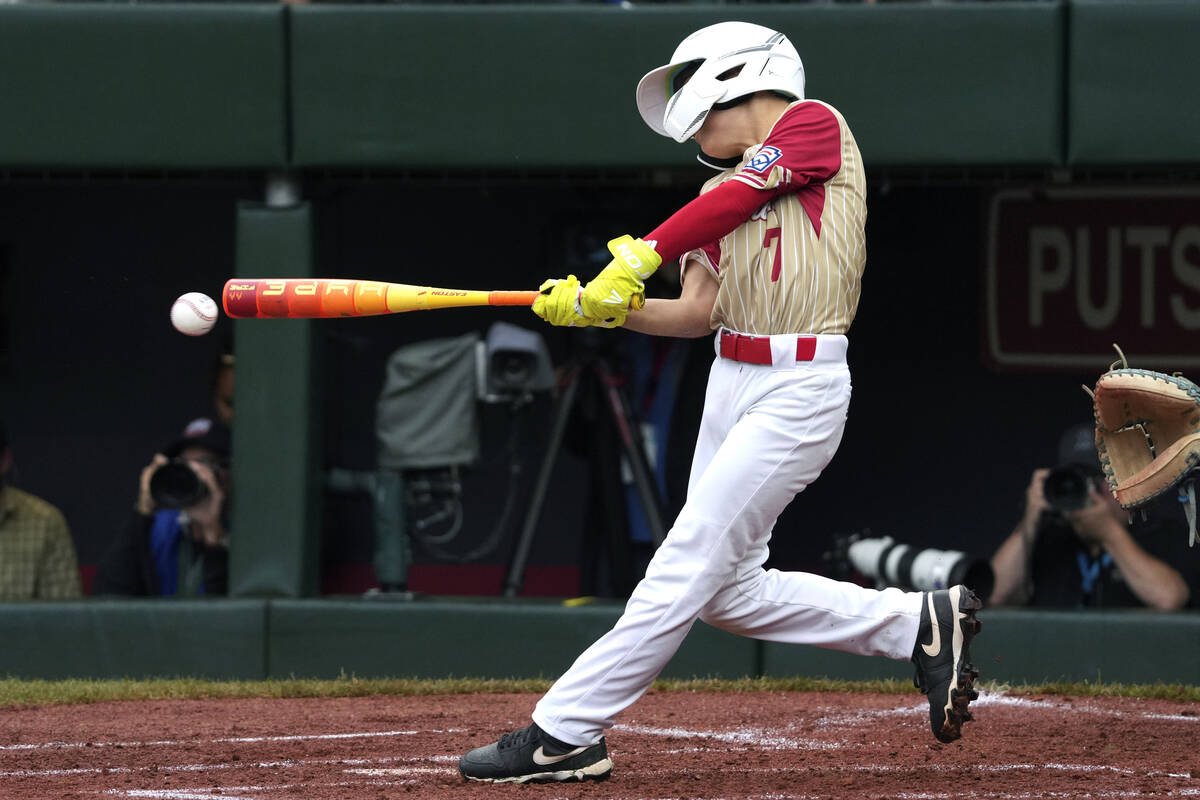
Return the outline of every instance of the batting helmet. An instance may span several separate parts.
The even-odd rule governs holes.
[[[773,91],[798,100],[804,98],[804,70],[799,54],[784,34],[759,25],[742,22],[722,22],[703,28],[684,39],[676,49],[669,63],[646,74],[638,84],[637,105],[644,120],[654,131],[683,143],[699,129],[712,108],[723,109],[737,100],[758,91]]]

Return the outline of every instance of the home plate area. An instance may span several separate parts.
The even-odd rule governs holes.
[[[975,719],[958,742],[941,745],[929,732],[927,705],[920,695],[789,692],[651,692],[625,713],[607,737],[614,773],[606,782],[505,786],[465,783],[457,773],[457,756],[526,724],[537,695],[507,694],[343,698],[128,701],[71,706],[24,707],[0,711],[0,798],[152,798],[156,800],[222,800],[434,798],[542,798],[789,800],[837,798],[997,798],[1141,798],[1200,797],[1200,709],[1194,703],[1116,698],[1009,695],[984,691],[972,707]]]

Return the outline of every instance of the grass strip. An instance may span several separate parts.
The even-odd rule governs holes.
[[[0,707],[8,708],[28,706],[175,699],[300,698],[328,698],[374,696],[418,696],[473,693],[544,693],[550,685],[550,679],[493,679],[453,678],[428,680],[410,679],[366,679],[350,676],[329,680],[214,681],[194,678],[136,680],[44,680],[0,679]],[[915,694],[911,682],[897,680],[849,681],[794,677],[772,678],[661,680],[655,683],[651,691],[711,693],[766,692],[821,692]],[[1022,696],[1053,695],[1079,697],[1122,697],[1162,699],[1180,702],[1200,702],[1200,686],[1169,684],[1063,683],[1031,685],[979,684],[982,690]]]

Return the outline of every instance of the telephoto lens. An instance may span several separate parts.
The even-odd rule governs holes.
[[[156,507],[167,509],[179,509],[191,507],[205,500],[209,495],[209,488],[184,459],[175,459],[159,467],[152,475],[150,481],[150,493]]]
[[[919,549],[897,542],[890,536],[859,539],[850,544],[847,555],[852,565],[866,577],[875,579],[879,588],[892,586],[910,590],[933,591],[963,583],[981,597],[990,597],[994,584],[994,573],[988,560],[962,552],[931,548]]]

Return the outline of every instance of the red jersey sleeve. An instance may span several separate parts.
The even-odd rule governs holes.
[[[824,183],[837,174],[841,167],[842,134],[838,118],[830,108],[819,102],[807,102],[794,105],[787,110],[772,129],[763,145],[732,178],[758,189],[780,194],[795,190],[807,185]]]
[[[778,195],[796,191],[808,185],[821,184],[833,177],[841,167],[841,128],[835,113],[822,103],[808,102],[790,106],[776,123],[761,147],[731,178],[690,202],[643,238],[654,247],[664,261],[669,261],[688,251],[715,242],[738,227],[758,209]]]

